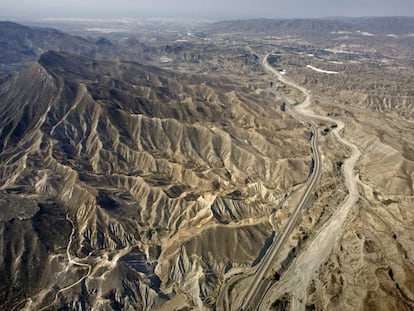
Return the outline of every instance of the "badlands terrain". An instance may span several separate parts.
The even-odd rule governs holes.
[[[0,310],[414,310],[414,83],[413,76],[414,18],[343,18],[315,20],[258,20],[184,24],[167,21],[55,21],[27,20],[24,26],[10,22],[0,22],[0,237]]]

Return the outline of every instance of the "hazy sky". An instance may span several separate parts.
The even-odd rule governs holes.
[[[104,17],[111,17],[115,18],[124,17],[134,18],[147,17],[175,17],[225,19],[262,17],[315,17],[338,16],[387,16],[391,15],[414,16],[414,0],[276,0],[0,0],[0,16],[5,17],[89,17],[95,18]]]

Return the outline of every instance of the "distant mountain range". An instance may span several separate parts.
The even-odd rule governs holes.
[[[312,19],[257,19],[245,20],[223,21],[210,25],[210,31],[222,32],[226,31],[237,32],[280,33],[289,32],[293,33],[297,32],[301,33],[310,34],[326,33],[334,31],[363,31],[376,34],[381,33],[390,33],[401,34],[414,33],[414,17],[378,17],[356,18],[347,18],[340,17],[336,18]]]
[[[4,75],[10,75],[29,62],[35,60],[41,55],[49,50],[66,52],[96,59],[109,59],[117,58],[138,61],[148,60],[155,55],[161,55],[165,52],[169,53],[168,46],[152,47],[147,46],[134,38],[118,42],[112,42],[103,37],[93,40],[67,34],[57,30],[48,28],[30,27],[11,22],[0,22],[0,84]],[[337,18],[315,19],[260,19],[225,21],[210,24],[204,27],[208,33],[231,33],[276,34],[297,34],[315,36],[319,36],[332,32],[354,32],[358,31],[375,34],[414,34],[414,18],[408,17],[380,17],[376,18]]]
[[[66,34],[57,30],[45,28],[33,28],[10,22],[0,22],[0,64],[7,66],[19,65],[27,61],[33,60],[49,50],[64,51],[81,54],[92,57],[96,56],[98,49],[96,45],[84,39]]]
[[[146,48],[143,44],[137,41],[130,40],[126,41],[122,49],[105,38],[100,38],[94,42],[77,36],[73,36],[54,29],[46,28],[30,27],[11,22],[0,22],[0,79],[2,74],[11,74],[29,62],[38,59],[39,56],[48,51],[62,51],[96,59],[111,59],[115,57],[126,58],[132,60],[141,60]]]

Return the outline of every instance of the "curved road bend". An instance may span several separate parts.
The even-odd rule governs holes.
[[[262,285],[266,277],[270,271],[276,255],[284,244],[297,223],[303,209],[307,206],[310,196],[314,189],[320,176],[321,166],[321,158],[318,146],[318,131],[316,126],[313,122],[309,122],[310,128],[312,132],[311,145],[313,154],[314,168],[306,190],[285,227],[276,237],[272,244],[267,251],[264,257],[255,270],[243,275],[238,275],[228,280],[221,290],[217,300],[217,310],[231,310],[228,299],[228,292],[230,287],[237,282],[253,274],[253,279],[245,297],[242,302],[242,304],[238,310],[255,310],[254,303],[257,297],[261,297],[261,292],[265,289]],[[304,101],[295,109],[304,116],[303,109],[310,105],[310,95],[304,88],[298,87],[306,96]],[[273,74],[276,73],[281,81],[296,88],[296,85],[286,80],[270,66],[267,62],[268,53],[263,60],[263,66]]]
[[[312,134],[311,144],[314,156],[314,168],[306,190],[284,228],[279,234],[270,247],[258,267],[250,286],[247,290],[247,294],[243,300],[240,310],[255,310],[257,305],[257,299],[260,299],[266,287],[262,286],[271,270],[276,256],[296,226],[300,218],[302,212],[308,205],[310,196],[315,189],[315,187],[320,176],[321,168],[321,159],[317,144],[318,140],[318,131],[314,123],[310,123],[310,125],[313,135]]]
[[[315,270],[319,268],[322,263],[327,260],[333,248],[337,243],[340,236],[346,218],[349,212],[359,199],[359,194],[357,178],[355,177],[354,168],[361,154],[357,146],[341,136],[340,134],[345,125],[342,121],[333,119],[329,117],[318,115],[306,109],[310,104],[310,94],[306,89],[290,81],[267,63],[268,53],[263,60],[263,66],[269,71],[277,76],[280,81],[302,91],[306,97],[304,103],[297,107],[297,111],[303,115],[308,117],[326,121],[336,123],[337,127],[333,132],[338,141],[342,144],[351,149],[351,156],[345,160],[343,167],[346,188],[350,192],[343,202],[338,207],[335,213],[324,225],[302,254],[295,260],[295,267],[286,277],[289,279],[284,282],[288,287],[284,289],[290,291],[293,297],[291,310],[305,310],[306,296],[306,290],[309,283]],[[268,299],[270,304],[272,299]],[[266,292],[270,295],[272,293]]]

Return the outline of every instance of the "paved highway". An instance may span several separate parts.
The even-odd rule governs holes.
[[[246,296],[243,300],[240,310],[255,310],[261,297],[267,286],[262,286],[271,270],[276,256],[290,235],[300,219],[301,213],[308,205],[310,196],[314,190],[320,175],[321,167],[321,157],[317,146],[318,136],[318,131],[314,123],[309,123],[313,134],[311,142],[314,158],[314,168],[306,190],[283,230],[278,235],[269,249],[258,267],[250,286],[247,290]]]
[[[318,148],[318,130],[316,126],[313,122],[308,122],[312,132],[311,143],[314,163],[314,167],[305,192],[283,230],[277,235],[262,260],[258,265],[255,271],[243,275],[239,275],[228,280],[223,287],[217,300],[217,310],[231,310],[228,299],[228,290],[237,282],[252,275],[254,275],[249,287],[246,290],[246,296],[244,297],[240,306],[237,310],[255,310],[257,307],[268,285],[266,280],[273,266],[274,260],[276,256],[292,232],[300,218],[301,213],[306,207],[309,201],[311,193],[313,192],[320,176],[321,166],[321,157]],[[306,95],[305,100],[296,108],[296,112],[302,117],[308,116],[302,110],[310,105],[310,95],[306,90],[289,81],[267,63],[268,54],[263,58],[263,65],[267,71],[277,76],[279,80],[300,90]]]
[[[266,279],[272,268],[276,256],[290,235],[300,219],[301,213],[308,205],[310,197],[315,188],[315,187],[320,176],[321,166],[321,158],[318,146],[318,130],[316,126],[313,122],[309,123],[312,132],[311,145],[313,154],[314,166],[311,176],[308,182],[307,188],[300,201],[284,228],[276,238],[264,257],[257,269],[250,286],[247,290],[246,296],[243,300],[240,310],[255,310],[267,286],[263,286]],[[267,59],[268,55],[266,55],[263,60],[263,66],[270,72],[277,75],[279,80],[292,86],[297,87],[294,83],[290,83],[268,64]],[[308,106],[310,103],[310,95],[305,91],[301,89],[306,96],[304,102],[298,107]],[[302,109],[296,110],[305,117],[306,115],[302,113]]]
[[[315,236],[310,243],[299,255],[295,260],[294,267],[290,267],[278,283],[273,284],[273,288],[265,293],[268,295],[262,299],[263,304],[259,305],[259,309],[268,310],[278,295],[288,292],[292,295],[291,306],[291,310],[302,311],[306,310],[307,290],[314,272],[326,261],[333,248],[337,243],[343,229],[344,224],[348,214],[359,198],[358,183],[354,170],[356,164],[361,154],[357,146],[340,134],[345,127],[345,123],[338,119],[334,119],[327,116],[316,114],[309,109],[305,109],[310,103],[310,93],[304,88],[284,79],[275,69],[271,68],[274,73],[282,77],[280,80],[302,91],[308,99],[305,107],[300,106],[295,109],[308,118],[317,119],[336,124],[338,126],[331,132],[339,143],[348,147],[351,152],[351,156],[344,161],[343,168],[346,187],[349,193],[345,200],[340,204],[335,212]]]

